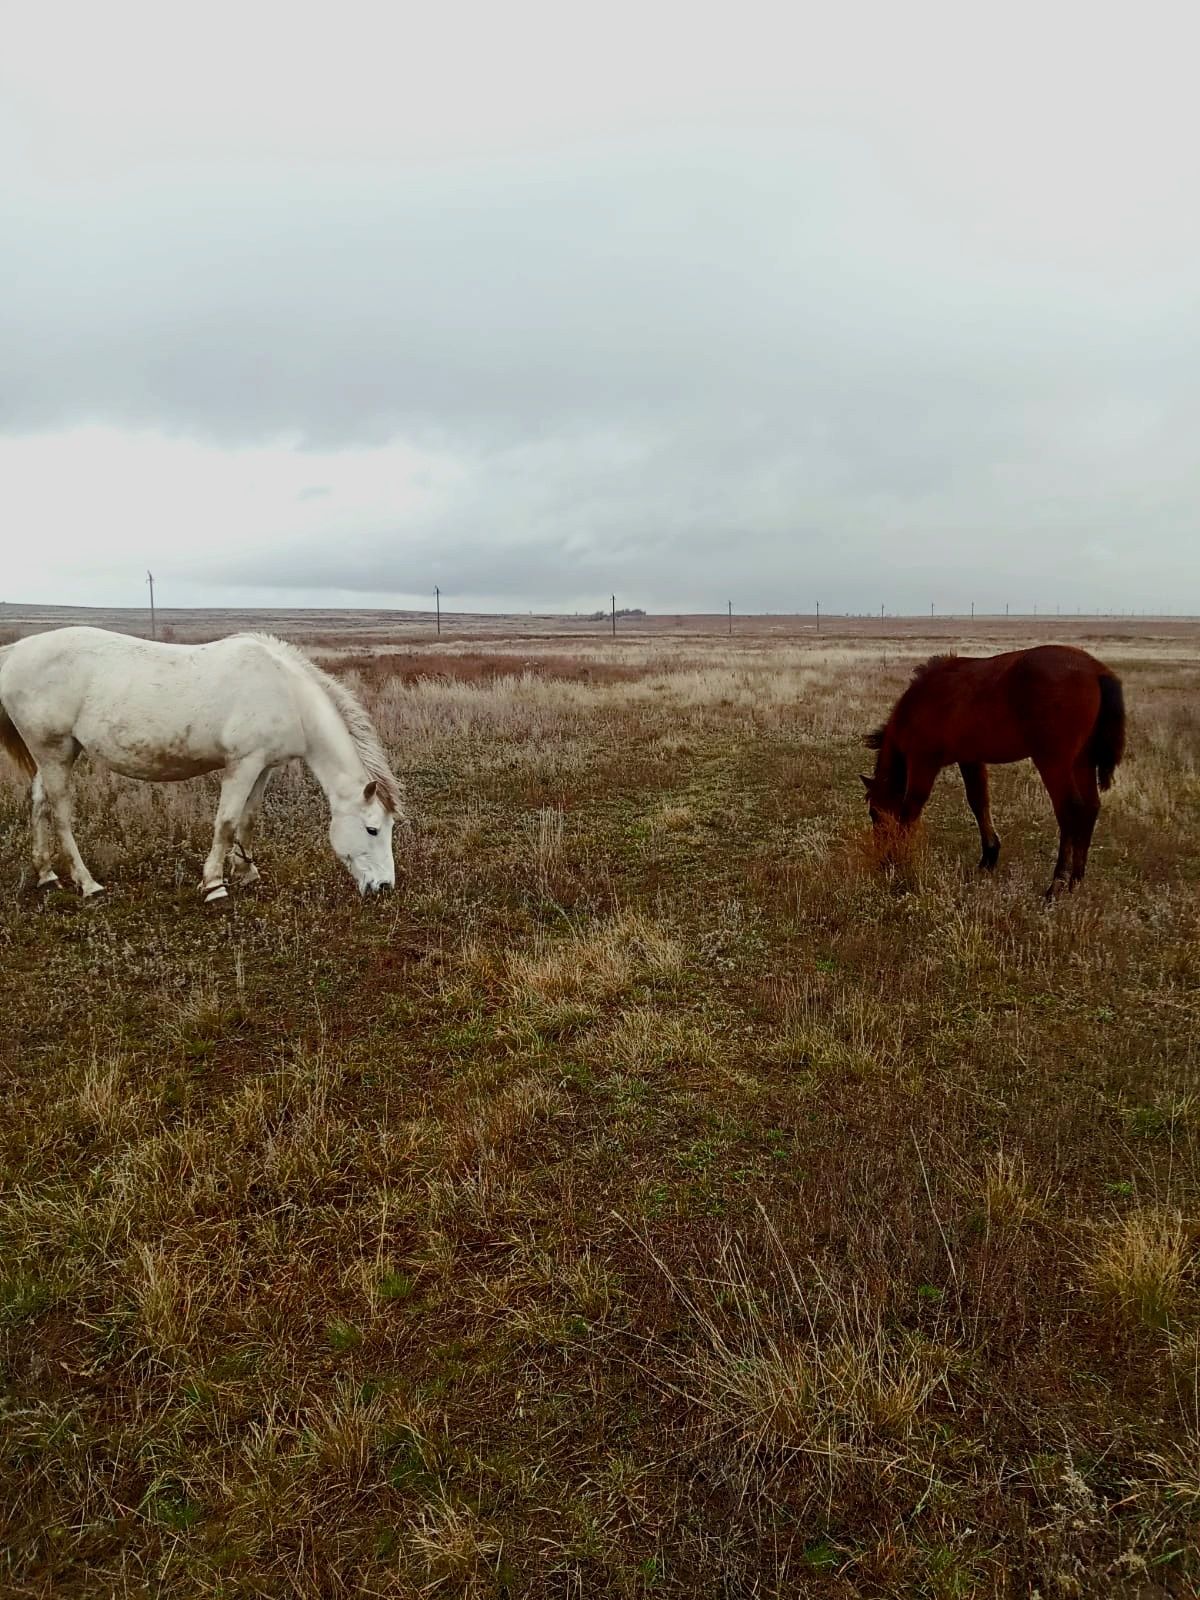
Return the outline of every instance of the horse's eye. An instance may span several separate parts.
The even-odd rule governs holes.
[[[370,836],[377,836],[380,830],[376,827],[368,826],[366,830]]]

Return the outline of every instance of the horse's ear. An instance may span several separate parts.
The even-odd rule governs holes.
[[[364,802],[369,803],[375,799],[378,791],[378,783],[374,780],[370,780],[366,785],[363,792],[363,796]]]

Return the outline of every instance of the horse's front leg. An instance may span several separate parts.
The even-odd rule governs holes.
[[[940,769],[933,765],[923,765],[911,760],[908,767],[906,787],[898,818],[901,828],[907,833],[914,828],[928,800]]]
[[[994,870],[999,857],[1001,841],[992,824],[989,792],[988,771],[985,764],[962,762],[960,768],[968,802],[978,824],[982,851],[979,868],[988,871]]]
[[[201,886],[202,899],[207,903],[224,899],[228,892],[224,877],[225,861],[233,845],[246,804],[263,770],[263,761],[259,755],[243,760],[225,770],[215,821],[212,847],[204,865]]]
[[[73,834],[70,799],[70,780],[72,768],[78,752],[72,741],[68,750],[56,756],[39,750],[35,752],[39,770],[34,783],[41,782],[41,800],[34,799],[35,850],[38,848],[39,825],[45,840],[45,811],[48,806],[69,861],[73,880],[86,899],[103,893],[103,886],[95,880],[83,861]],[[41,878],[47,884],[54,882],[51,868],[51,876]],[[41,824],[37,819],[41,811]]]

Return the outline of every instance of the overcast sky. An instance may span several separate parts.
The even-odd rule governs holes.
[[[151,564],[162,604],[425,604],[438,583],[450,608],[594,609],[609,596],[651,609],[907,610],[1061,606],[1200,609],[1200,110],[1195,29],[1182,8],[1023,5],[660,6],[653,3],[324,6],[319,26],[295,6],[40,5],[7,12],[0,83],[0,599],[104,604],[137,601]]]

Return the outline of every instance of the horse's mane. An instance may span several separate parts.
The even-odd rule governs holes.
[[[361,702],[343,682],[318,666],[298,647],[276,636],[264,633],[245,634],[302,670],[324,690],[340,714],[369,778],[376,783],[381,800],[394,816],[402,813],[400,785],[391,769],[377,732]]]
[[[959,659],[954,652],[936,654],[924,662],[919,664],[912,670],[909,688],[916,686],[932,673],[945,666]],[[888,723],[882,724],[865,735],[863,741],[866,748],[877,751],[883,748],[890,723],[890,718]]]
[[[936,670],[958,660],[956,653],[948,652],[935,655],[915,667],[911,675],[911,683],[916,684],[922,681],[927,675]]]

